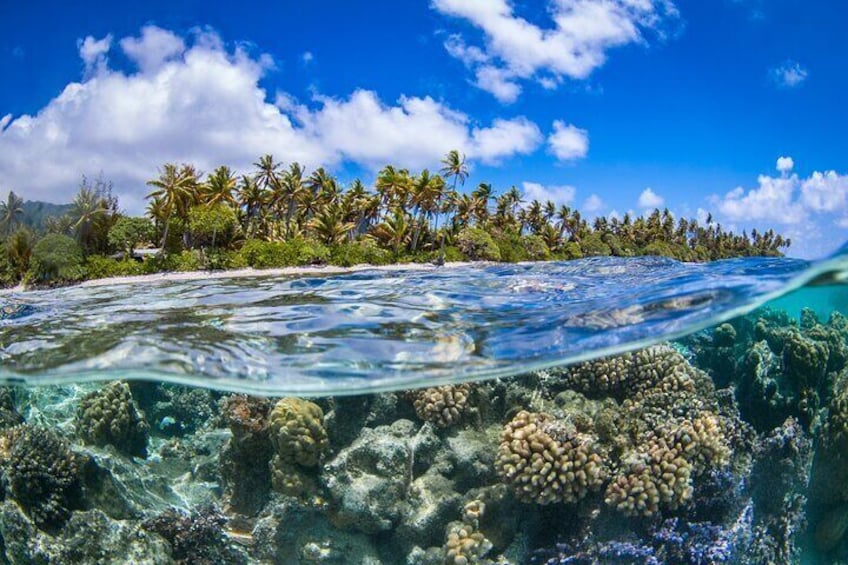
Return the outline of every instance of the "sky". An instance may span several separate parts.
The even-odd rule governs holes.
[[[444,153],[457,148],[467,156],[471,171],[465,190],[489,181],[498,193],[516,185],[528,199],[549,199],[574,206],[590,217],[668,207],[674,214],[705,220],[708,212],[727,229],[773,229],[793,239],[790,255],[812,258],[826,255],[848,239],[848,115],[842,102],[848,87],[848,59],[844,55],[844,30],[848,21],[848,3],[817,0],[424,0],[351,2],[243,1],[237,4],[203,1],[60,2],[0,0],[0,197],[11,189],[26,199],[65,202],[72,198],[83,175],[111,180],[127,213],[142,213],[150,180],[165,162],[191,162],[207,173],[222,163],[247,173],[260,155],[270,153],[280,161],[327,167],[346,183],[358,177],[369,183],[384,164],[437,171]]]

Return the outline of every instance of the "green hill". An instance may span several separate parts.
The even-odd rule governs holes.
[[[23,212],[22,220],[23,224],[36,231],[42,231],[47,218],[52,217],[58,217],[63,215],[70,210],[71,204],[56,204],[38,201],[25,201],[23,205]]]

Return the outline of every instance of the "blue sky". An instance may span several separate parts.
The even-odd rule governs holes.
[[[82,174],[109,177],[130,212],[142,210],[145,182],[165,160],[191,160],[207,171],[219,163],[245,170],[262,152],[314,166],[326,164],[343,179],[370,178],[382,164],[437,168],[440,155],[455,147],[467,153],[473,168],[470,185],[488,180],[500,191],[516,184],[530,197],[550,197],[597,214],[622,213],[659,205],[692,217],[712,210],[717,219],[738,229],[772,227],[794,238],[793,255],[818,256],[848,239],[848,167],[846,160],[848,115],[838,101],[848,89],[848,68],[843,47],[848,4],[791,0],[605,0],[342,2],[241,2],[237,11],[224,2],[74,3],[34,1],[0,9],[0,193],[11,189],[28,198],[61,202],[71,198]]]

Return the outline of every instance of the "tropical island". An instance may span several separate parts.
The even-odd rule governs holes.
[[[582,257],[659,255],[685,261],[706,261],[747,256],[781,256],[791,241],[772,231],[735,234],[708,218],[703,226],[697,219],[677,218],[667,209],[654,209],[648,216],[596,217],[591,223],[572,207],[534,200],[525,202],[515,185],[498,195],[490,183],[481,182],[469,192],[462,191],[470,174],[464,155],[455,150],[447,153],[437,174],[425,169],[417,173],[388,164],[378,172],[373,188],[356,179],[345,187],[322,166],[309,173],[298,162],[285,167],[268,153],[257,160],[254,171],[239,174],[223,165],[206,175],[190,164],[166,163],[151,181],[146,217],[134,217],[123,212],[108,180],[84,178],[71,204],[62,206],[38,203],[38,212],[25,221],[25,202],[12,191],[0,206],[0,285],[52,286],[100,278],[174,272],[329,265],[340,266],[477,261],[516,262],[578,259]]]

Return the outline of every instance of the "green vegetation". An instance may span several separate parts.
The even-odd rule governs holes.
[[[525,201],[515,186],[499,195],[486,182],[467,192],[461,190],[469,175],[464,155],[454,150],[447,154],[438,173],[425,170],[415,173],[389,165],[378,172],[372,190],[357,179],[345,188],[323,167],[309,174],[297,162],[285,167],[267,154],[254,163],[255,171],[240,175],[223,165],[205,176],[192,165],[167,163],[149,183],[147,218],[131,217],[121,213],[109,182],[84,178],[72,203],[65,206],[45,205],[47,211],[60,211],[61,216],[41,216],[34,232],[25,228],[26,204],[12,191],[0,205],[0,284],[11,285],[22,280],[40,285],[61,284],[88,278],[202,269],[263,268],[324,264],[342,265],[468,260],[515,261],[563,260],[606,255],[624,256],[659,255],[687,261],[703,261],[742,256],[778,256],[791,242],[772,231],[735,234],[708,220],[705,226],[694,219],[674,218],[668,210],[655,210],[646,217],[598,217],[590,224],[577,210],[551,202]],[[161,248],[143,260],[134,256],[138,248]]]
[[[71,237],[60,234],[48,234],[37,242],[32,250],[29,269],[25,276],[26,280],[37,283],[70,282],[81,280],[85,277],[83,247]]]

